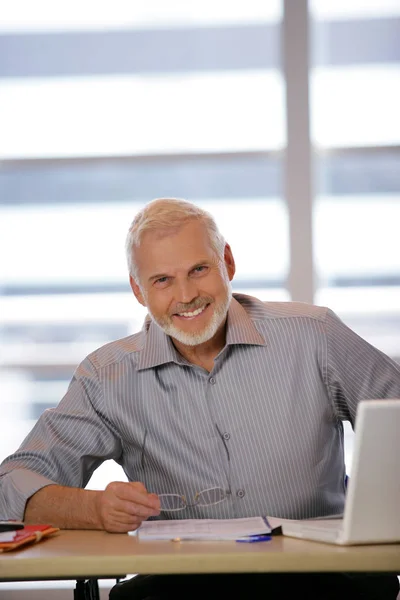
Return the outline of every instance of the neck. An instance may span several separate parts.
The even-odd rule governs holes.
[[[226,320],[225,322],[211,339],[206,342],[195,346],[191,346],[183,344],[174,338],[172,338],[173,344],[181,355],[187,360],[193,364],[201,366],[210,372],[213,367],[215,358],[224,347],[226,340]]]

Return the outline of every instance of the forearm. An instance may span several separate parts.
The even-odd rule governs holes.
[[[27,502],[25,510],[24,521],[28,523],[36,524],[45,523],[64,529],[103,529],[98,508],[98,500],[103,491],[95,491],[56,485],[48,485],[32,495]]]

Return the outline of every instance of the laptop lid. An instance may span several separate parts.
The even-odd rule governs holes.
[[[355,427],[355,436],[352,468],[348,486],[342,530],[344,543],[359,543],[396,542],[400,541],[400,398],[391,400],[364,400],[359,403]]]

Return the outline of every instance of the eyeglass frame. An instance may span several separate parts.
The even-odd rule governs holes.
[[[223,502],[227,499],[228,493],[221,486],[206,489],[196,493],[194,497],[194,503],[189,505],[184,495],[172,493],[165,493],[157,494],[160,499],[168,497],[173,497],[178,498],[182,501],[184,505],[179,508],[161,508],[161,512],[177,512],[190,508],[198,506],[213,506],[219,504]],[[202,503],[195,500],[202,494],[213,490],[221,490],[223,494],[222,499],[216,502],[206,503]]]
[[[209,488],[196,492],[193,498],[195,502],[192,504],[188,504],[186,498],[183,494],[173,493],[165,493],[157,494],[158,498],[169,497],[176,497],[183,501],[184,506],[180,508],[175,508],[171,509],[161,508],[161,512],[179,512],[188,508],[199,506],[214,506],[223,502],[224,502],[231,493],[230,478],[228,475],[228,491],[221,486],[217,486]],[[221,500],[212,503],[202,504],[196,501],[196,499],[202,494],[213,490],[221,490],[225,496]],[[145,455],[146,453],[145,448],[148,431],[146,428],[143,441],[141,455],[141,465],[143,472],[144,486],[148,489],[146,478]],[[224,438],[217,425],[215,423],[215,426],[220,437],[223,442],[227,455],[230,472],[230,455]]]

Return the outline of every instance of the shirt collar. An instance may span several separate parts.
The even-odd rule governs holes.
[[[170,337],[166,335],[160,327],[148,315],[145,320],[143,327],[144,344],[139,354],[139,358],[137,370],[147,369],[171,362],[179,364],[184,364],[184,360],[175,348]]]
[[[174,346],[170,337],[166,335],[160,327],[147,315],[143,326],[144,344],[139,354],[139,358],[137,370],[141,370],[151,368],[171,362],[182,365],[187,365],[186,361],[177,351]],[[245,309],[237,299],[233,296],[228,310],[226,340],[226,345],[246,344],[266,346],[266,341],[256,328],[252,320]]]
[[[244,307],[238,300],[237,298],[244,296],[237,296],[234,294],[231,301],[228,313],[226,340],[227,345],[241,344],[258,345],[266,346],[266,341],[256,328],[253,321]]]

